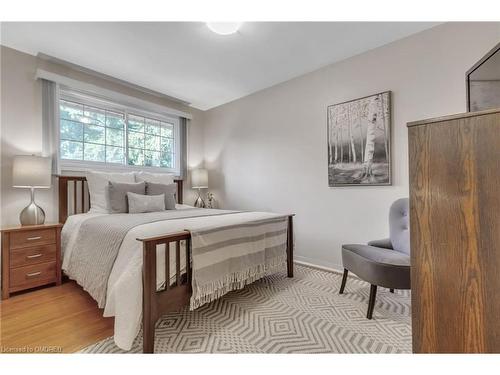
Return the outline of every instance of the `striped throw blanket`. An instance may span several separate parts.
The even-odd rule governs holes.
[[[194,309],[204,304],[212,301],[233,290],[240,289],[253,282],[282,268],[286,258],[288,216],[278,216],[254,221],[247,221],[225,226],[220,226],[191,230],[192,244],[192,270],[193,292],[190,303],[190,308]]]

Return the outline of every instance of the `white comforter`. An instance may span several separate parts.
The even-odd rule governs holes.
[[[182,231],[186,229],[197,229],[209,226],[226,225],[233,223],[236,215],[240,216],[241,220],[255,220],[272,217],[276,214],[257,212],[244,212],[231,215],[188,218],[176,220],[161,221],[137,226],[129,231],[123,240],[108,281],[105,307],[104,312],[105,317],[115,316],[114,339],[116,345],[125,350],[130,350],[132,344],[140,329],[142,314],[142,243],[136,240],[139,237],[152,237]],[[75,247],[75,240],[81,225],[84,221],[104,214],[96,214],[89,213],[70,216],[64,226],[62,231],[63,271],[68,271],[71,254]],[[157,285],[159,286],[165,281],[164,262],[164,251],[158,251],[157,274]],[[175,266],[172,265],[170,277],[175,276]],[[190,206],[178,205],[178,209],[191,208]],[[184,257],[180,264],[185,264]]]

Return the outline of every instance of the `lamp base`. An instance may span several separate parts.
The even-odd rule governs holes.
[[[201,208],[205,208],[206,206],[206,205],[203,199],[202,200],[200,193],[194,203],[194,207]]]
[[[23,209],[20,214],[20,221],[21,225],[39,225],[44,223],[45,219],[45,213],[43,209],[35,203],[34,198],[34,192],[32,188],[31,195],[31,200],[30,204]]]

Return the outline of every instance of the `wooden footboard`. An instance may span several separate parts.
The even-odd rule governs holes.
[[[154,343],[155,325],[158,319],[164,314],[169,312],[176,311],[189,304],[192,292],[191,263],[190,265],[191,253],[191,236],[188,230],[174,234],[149,238],[138,238],[143,244],[143,353],[154,353]],[[164,289],[158,290],[156,285],[157,279],[156,249],[158,245],[165,244],[165,270],[166,280]],[[288,277],[293,277],[293,215],[288,215],[287,254],[287,273]],[[175,242],[176,281],[170,285],[170,244]],[[185,242],[186,262],[185,272],[181,273],[181,243]]]
[[[188,231],[160,237],[139,239],[138,240],[143,242],[143,353],[154,353],[154,336],[155,324],[161,315],[171,311],[174,311],[184,306],[189,302],[191,294],[191,264],[190,266],[191,237]],[[158,292],[156,283],[157,279],[156,250],[157,246],[165,244],[165,287]],[[175,251],[176,279],[175,283],[170,284],[170,243],[175,242]],[[181,241],[185,241],[186,261],[185,273],[181,276]]]

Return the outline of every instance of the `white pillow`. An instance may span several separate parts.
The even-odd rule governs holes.
[[[135,172],[123,173],[113,173],[93,171],[87,171],[86,176],[87,179],[90,197],[90,213],[110,213],[109,201],[106,188],[108,185],[109,181],[123,183],[135,183]]]
[[[163,173],[153,173],[141,171],[135,174],[136,181],[134,182],[146,182],[162,184],[168,185],[174,183],[174,176],[173,174]]]
[[[143,213],[152,212],[165,211],[165,194],[155,195],[145,195],[128,192],[127,193],[129,213]]]

